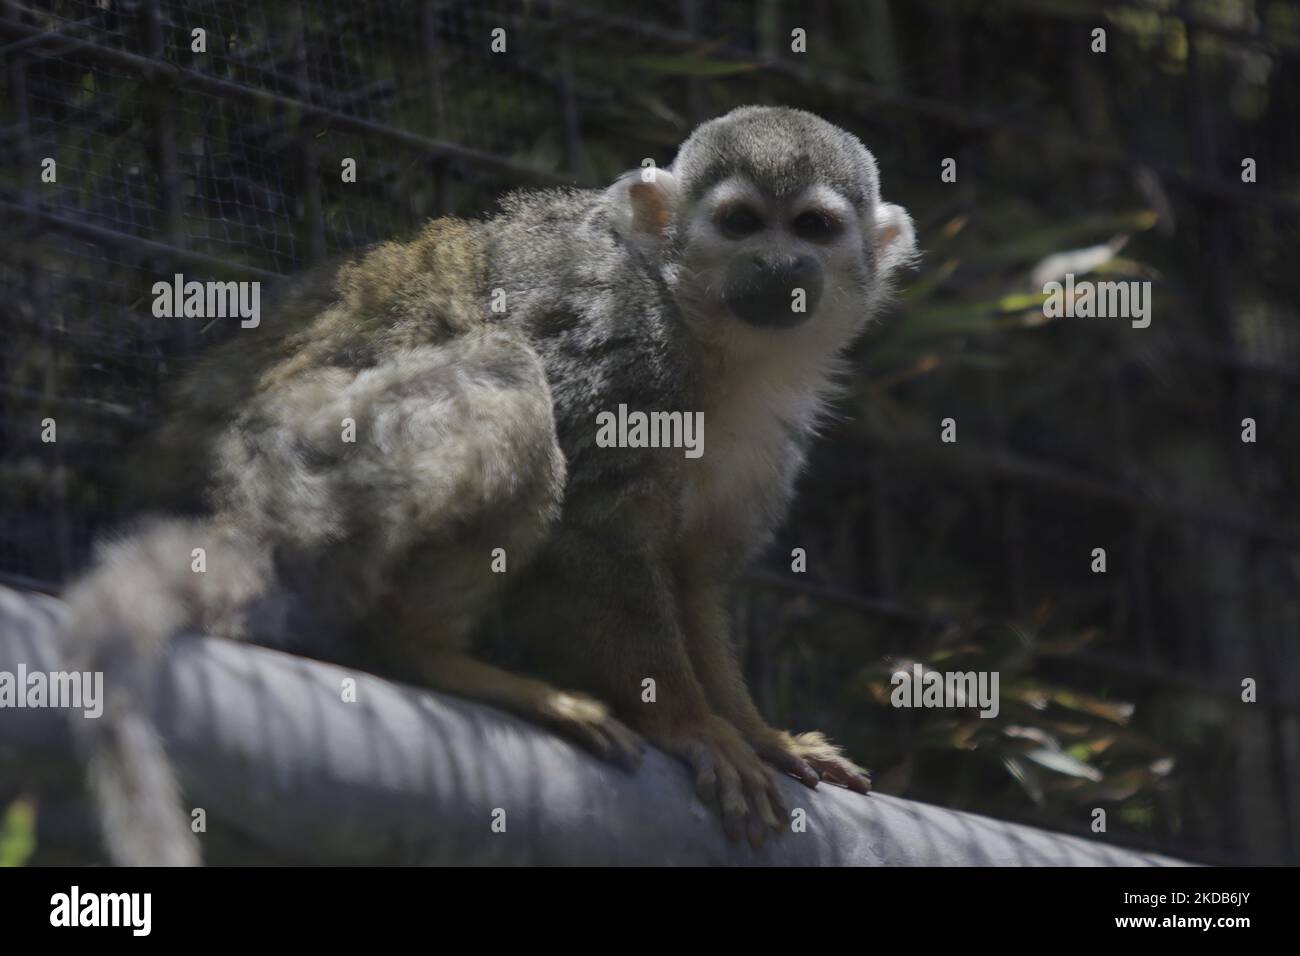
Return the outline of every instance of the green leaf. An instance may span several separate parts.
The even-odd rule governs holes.
[[[30,858],[35,848],[35,822],[36,812],[34,802],[27,798],[20,798],[11,803],[0,822],[0,867],[15,867],[24,865]]]

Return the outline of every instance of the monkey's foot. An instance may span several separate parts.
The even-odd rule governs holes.
[[[787,813],[772,774],[754,750],[730,723],[720,717],[712,716],[700,724],[647,735],[656,745],[685,761],[694,775],[696,793],[703,802],[717,810],[729,839],[738,840],[744,835],[755,848],[761,845],[769,829],[780,832]]]
[[[599,701],[581,694],[563,691],[551,691],[535,704],[536,708],[530,716],[604,760],[614,763],[633,773],[639,767],[645,745],[640,736],[611,716],[606,706]]]
[[[582,694],[558,690],[545,682],[516,674],[461,653],[452,652],[420,658],[421,675],[427,686],[503,708],[566,737],[601,758],[633,771],[639,766],[644,744],[637,735],[612,717],[604,703]]]
[[[819,732],[810,732],[797,735],[770,729],[752,742],[758,754],[782,771],[795,777],[812,789],[821,780],[826,780],[862,794],[868,793],[871,788],[870,773],[847,759],[840,748],[829,741]]]

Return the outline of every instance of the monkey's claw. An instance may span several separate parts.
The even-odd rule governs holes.
[[[821,733],[813,732],[794,735],[785,732],[773,731],[755,743],[756,752],[777,768],[798,779],[811,788],[816,787],[819,780],[825,780],[862,794],[869,793],[871,788],[870,773],[846,758],[840,748],[829,741]]]

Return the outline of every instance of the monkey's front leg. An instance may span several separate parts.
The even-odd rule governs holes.
[[[687,648],[697,674],[701,675],[705,690],[716,711],[736,726],[745,738],[766,761],[813,788],[822,778],[863,794],[870,791],[870,775],[843,755],[842,750],[817,731],[796,735],[772,728],[761,716],[749,692],[729,636],[730,628],[725,600],[725,588],[717,585],[699,586],[687,581],[682,586],[682,617]]]
[[[734,840],[746,836],[755,847],[763,841],[767,829],[781,830],[787,813],[769,768],[733,724],[714,712],[687,653],[679,623],[672,577],[666,563],[645,550],[643,541],[613,540],[568,529],[562,530],[539,561],[532,604],[542,628],[529,627],[539,668],[551,678],[584,689],[610,704],[616,714],[652,744],[684,761],[691,771],[698,797],[719,812],[727,835]]]

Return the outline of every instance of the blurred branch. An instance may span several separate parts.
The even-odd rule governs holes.
[[[1300,546],[1300,530],[1248,513],[1233,513],[1208,507],[1198,503],[1167,498],[1155,491],[1098,479],[1073,469],[1021,455],[999,451],[955,451],[946,446],[937,451],[932,442],[872,431],[869,437],[873,442],[905,452],[916,460],[923,459],[935,466],[958,471],[973,471],[1015,481],[1021,481],[1078,495],[1163,513],[1205,526],[1292,547]]]

